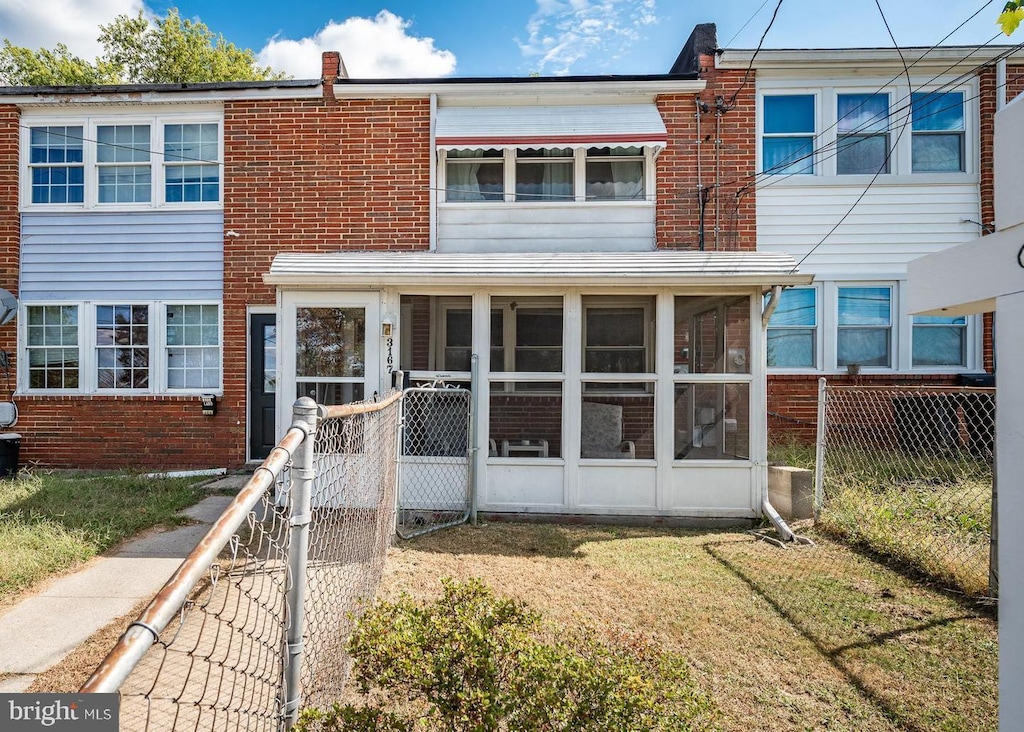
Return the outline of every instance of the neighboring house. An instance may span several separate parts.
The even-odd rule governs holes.
[[[873,384],[953,384],[959,375],[993,371],[991,316],[925,317],[908,315],[904,294],[907,261],[972,239],[993,228],[992,157],[993,115],[1000,100],[1021,92],[1024,67],[1010,48],[947,47],[892,49],[722,50],[716,68],[756,73],[756,108],[728,113],[756,113],[756,174],[737,195],[757,195],[757,250],[792,254],[803,272],[815,275],[813,285],[786,290],[769,326],[768,341],[770,428],[774,434],[795,433],[806,439],[814,434],[817,378]]]

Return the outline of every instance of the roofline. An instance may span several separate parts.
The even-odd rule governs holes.
[[[800,67],[858,65],[902,65],[901,52],[907,63],[919,66],[936,65],[947,66],[957,61],[974,66],[985,60],[993,60],[1008,53],[1008,58],[1016,60],[1024,59],[1024,50],[1015,45],[979,46],[904,47],[899,49],[893,47],[774,49],[719,49],[716,62],[717,67],[723,69],[746,69],[753,63],[754,69]]]
[[[26,105],[35,104],[88,103],[102,104],[121,103],[157,103],[208,102],[258,98],[262,99],[285,98],[318,98],[322,96],[321,82],[317,80],[280,80],[276,81],[220,82],[177,84],[137,84],[66,86],[0,87],[0,102]]]
[[[336,273],[313,275],[274,273],[263,273],[264,284],[297,289],[318,289],[324,286],[380,288],[399,286],[429,286],[441,284],[478,287],[483,286],[495,287],[500,285],[598,287],[608,289],[647,287],[695,287],[722,286],[751,287],[793,286],[810,285],[813,281],[813,275],[800,273],[788,274],[737,275],[727,274],[718,275],[702,274],[669,276],[656,274],[630,275],[620,274],[613,278],[606,275],[568,275],[564,274],[501,276],[472,274],[459,275],[449,274],[350,274]]]
[[[707,83],[693,75],[645,75],[627,76],[610,75],[604,76],[528,77],[501,78],[459,77],[440,79],[339,79],[332,85],[335,98],[389,97],[393,98],[438,96],[442,100],[484,98],[492,97],[507,100],[521,99],[547,95],[563,97],[624,96],[652,98],[660,94],[695,93],[703,90]]]

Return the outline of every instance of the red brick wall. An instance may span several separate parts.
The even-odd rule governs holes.
[[[703,225],[705,250],[736,250],[753,251],[756,247],[755,192],[745,186],[752,181],[756,163],[755,132],[755,95],[753,77],[740,90],[743,73],[734,71],[717,71],[710,57],[702,57],[702,75],[707,81],[707,89],[698,97],[709,106],[697,122],[697,94],[664,95],[658,98],[658,106],[668,130],[668,145],[657,160],[658,196],[656,231],[658,247],[670,249],[697,249],[699,245],[701,196],[697,183],[707,189]],[[716,111],[716,97],[722,97],[728,110],[719,115]]]
[[[20,223],[18,193],[19,129],[20,114],[14,105],[0,105],[0,268],[0,286],[17,295],[19,279],[20,245]],[[14,377],[14,355],[16,351],[16,326],[12,323],[0,328],[0,347],[12,355],[11,373],[12,385]],[[6,383],[0,383],[0,388],[6,388]]]

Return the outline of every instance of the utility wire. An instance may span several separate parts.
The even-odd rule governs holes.
[[[770,0],[764,0],[760,6],[743,24],[730,40],[725,45],[725,47],[730,46],[733,42],[764,8]]]
[[[727,106],[731,106],[735,101],[738,95],[748,83],[755,59],[760,51],[769,32],[776,19],[782,4],[784,0],[779,0],[773,12],[772,16],[761,37],[757,47],[752,56],[740,85],[734,92],[730,98]]]

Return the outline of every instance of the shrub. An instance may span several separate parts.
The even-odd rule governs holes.
[[[496,596],[477,579],[462,583],[444,580],[442,597],[428,604],[418,605],[405,595],[396,602],[379,602],[363,616],[349,643],[355,683],[360,693],[397,708],[409,700],[419,701],[419,729],[472,732],[550,730],[606,732],[652,730],[698,730],[711,728],[715,714],[711,700],[694,687],[684,658],[662,652],[640,636],[597,632],[549,639],[537,615],[520,602]],[[412,730],[413,723],[373,705],[364,707],[336,706],[329,712],[307,712],[299,729],[329,732],[365,732],[371,730]]]

